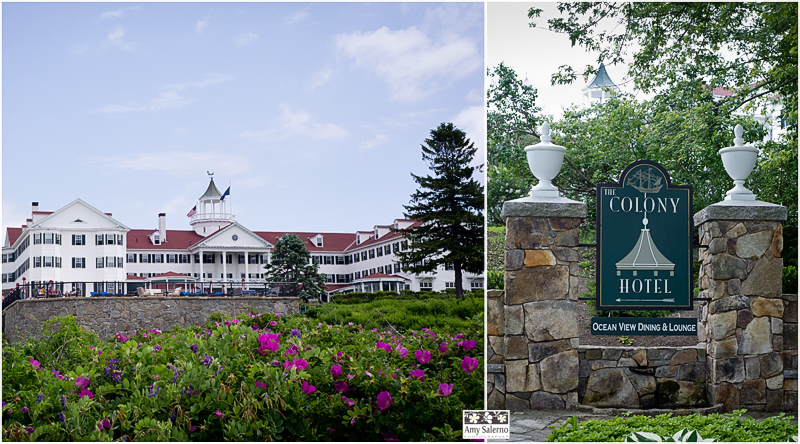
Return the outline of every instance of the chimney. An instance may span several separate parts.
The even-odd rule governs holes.
[[[32,212],[37,212],[39,209],[39,203],[37,202],[32,202]]]
[[[166,236],[166,213],[159,213],[158,224],[158,228],[160,236],[160,240],[162,243],[167,241]]]

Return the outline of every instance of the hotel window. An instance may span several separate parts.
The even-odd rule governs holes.
[[[399,242],[396,242],[392,244],[392,248],[394,253],[397,253],[399,250]]]
[[[189,255],[187,254],[182,254],[178,255],[180,264],[181,263],[189,263]]]
[[[79,235],[73,234],[72,237],[72,245],[86,245],[85,236],[86,235]]]
[[[248,264],[258,264],[258,255],[248,255]]]
[[[44,233],[44,244],[54,244],[55,242],[55,234],[53,233]]]
[[[117,235],[117,245],[123,245],[123,235]]]
[[[367,252],[366,250],[361,252],[361,260],[365,260],[364,261],[368,259],[367,256]]]
[[[324,257],[324,264],[327,265],[331,265],[334,263],[334,259],[333,256],[329,256],[327,255],[325,256]]]
[[[136,263],[136,254],[134,253],[128,253],[127,256],[127,262],[130,263]]]
[[[104,235],[102,234],[97,234],[96,237],[96,245],[104,245]]]
[[[106,245],[114,245],[115,243],[115,235],[113,234],[106,234],[105,237]]]
[[[139,255],[140,259],[140,263],[149,263],[150,261],[150,255],[146,254],[141,254]]]
[[[371,268],[370,270],[370,274],[375,274],[376,272],[376,268]]]
[[[154,254],[152,255],[153,259],[152,263],[163,263],[164,259],[164,254]]]
[[[154,233],[153,238],[153,243],[156,245],[160,245],[160,236],[158,233]]]
[[[355,263],[360,262],[360,252],[359,254],[358,252],[353,254],[353,262]]]
[[[34,233],[33,237],[34,241],[34,245],[41,244],[42,242],[42,233]]]
[[[167,254],[167,263],[177,263],[177,259],[176,254]]]
[[[427,288],[431,289],[433,286],[432,287],[432,282],[428,281],[429,282],[420,282],[420,288]]]
[[[454,269],[454,264],[450,263],[445,263],[444,266],[444,270],[449,271],[455,270]]]
[[[371,259],[375,258],[375,249],[370,249],[369,252],[369,258]]]
[[[34,259],[34,262],[33,267],[36,268],[37,268],[41,267],[41,257],[37,256],[32,258]]]
[[[377,268],[377,272],[380,273],[384,273],[384,268],[385,267],[381,266]]]
[[[262,254],[261,257],[261,264],[268,264],[269,262],[269,255],[267,254]]]
[[[327,276],[326,274],[326,283],[334,283],[334,276],[332,274],[328,274]]]
[[[114,257],[106,257],[106,267],[109,268],[115,268],[116,266],[116,258]]]
[[[483,281],[480,281],[476,282],[472,282],[471,284],[471,288],[483,288]]]
[[[396,273],[401,271],[401,268],[399,263],[395,263],[394,266],[394,272]]]
[[[318,265],[319,263],[320,265],[320,256],[314,255],[312,257],[312,264]]]
[[[57,245],[61,245],[61,234],[56,233],[55,236],[55,242]]]
[[[2,263],[7,263],[8,261],[8,254],[2,254]]]
[[[238,264],[245,264],[245,256],[246,255],[240,254],[237,256],[238,260],[237,259]],[[242,277],[244,277],[243,275]]]
[[[455,283],[453,282],[446,282],[446,288],[455,288]]]
[[[233,262],[233,255],[231,254],[227,254],[226,257],[226,263],[228,264],[232,264]]]
[[[203,263],[211,263],[211,264],[215,263],[215,254],[203,254]]]
[[[337,283],[348,283],[347,275],[338,274],[337,276],[336,274],[337,279]]]
[[[383,255],[383,248],[379,246],[376,250],[377,250],[377,256],[380,257]]]
[[[199,274],[198,273],[194,273],[194,278],[198,278],[199,276]]]
[[[55,267],[57,268],[61,268],[61,257],[56,257],[54,258],[55,262]]]
[[[227,277],[228,279],[232,279],[233,277],[233,273],[227,273]]]
[[[391,253],[391,246],[387,244],[387,245],[384,246],[384,252],[387,256],[388,255]]]
[[[341,265],[345,264],[345,257],[343,256],[336,256],[336,263],[337,265]]]
[[[200,261],[199,254],[194,254],[194,263],[199,263]]]
[[[355,279],[360,279],[361,275],[361,273],[359,272],[355,272]]]
[[[323,247],[323,238],[320,236],[319,235],[316,239],[316,246],[319,247]]]
[[[102,257],[97,257],[96,260],[96,268],[104,268],[104,258]]]
[[[405,251],[409,249],[408,242],[409,241],[402,241],[401,244],[402,250]]]

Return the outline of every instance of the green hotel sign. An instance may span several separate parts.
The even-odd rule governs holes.
[[[642,160],[633,163],[623,170],[618,183],[602,183],[597,185],[597,235],[598,241],[597,308],[601,310],[692,310],[692,187],[672,185],[668,174],[662,166],[652,161]]]

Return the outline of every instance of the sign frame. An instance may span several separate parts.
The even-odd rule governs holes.
[[[694,230],[692,209],[693,205],[693,187],[689,185],[673,185],[669,174],[665,168],[656,162],[648,160],[638,160],[626,166],[620,174],[618,182],[596,184],[597,214],[596,220],[597,226],[597,268],[596,277],[597,281],[596,306],[598,310],[694,310],[693,278],[693,242]],[[688,293],[688,302],[684,303],[685,297],[680,301],[670,304],[661,300],[662,304],[638,304],[631,302],[624,305],[614,304],[613,297],[619,297],[619,292],[604,291],[604,282],[603,278],[606,267],[614,267],[620,259],[609,258],[604,246],[603,193],[617,193],[609,190],[621,190],[625,188],[625,183],[632,171],[643,165],[656,169],[663,175],[666,183],[662,184],[669,191],[678,191],[682,194],[686,192],[686,205],[685,231],[688,235],[686,241],[686,269],[681,269],[681,273],[687,273],[686,283],[674,290]],[[642,221],[646,226],[647,218],[645,212],[645,217]]]

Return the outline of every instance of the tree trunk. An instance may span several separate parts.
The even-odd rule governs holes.
[[[455,281],[456,297],[460,300],[464,299],[463,293],[462,274],[461,263],[455,263],[454,265],[455,277]]]

